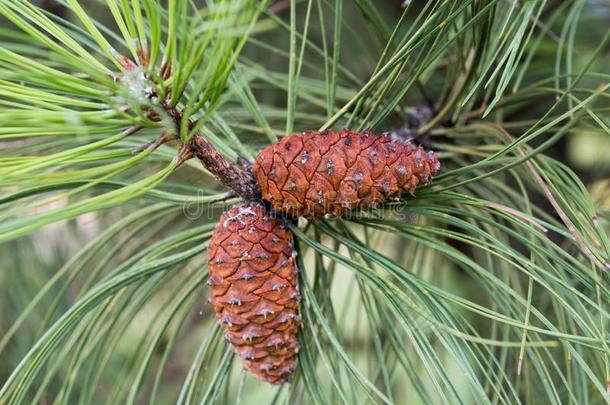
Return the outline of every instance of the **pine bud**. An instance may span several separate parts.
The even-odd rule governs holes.
[[[296,368],[297,361],[296,356],[299,349],[297,334],[301,319],[299,312],[300,296],[298,290],[298,276],[294,256],[292,235],[283,225],[281,221],[268,215],[262,205],[255,203],[245,203],[233,207],[222,215],[210,241],[208,253],[209,281],[212,292],[211,302],[214,307],[217,318],[227,332],[225,336],[240,357],[244,358],[244,368],[263,380],[277,385],[286,382]]]
[[[257,179],[264,199],[270,202],[273,208],[296,217],[319,217],[329,214],[339,216],[351,210],[366,210],[379,204],[388,199],[397,199],[406,191],[413,193],[416,185],[429,183],[440,167],[437,155],[431,151],[427,152],[421,146],[417,147],[386,136],[377,136],[368,132],[353,132],[345,129],[341,131],[306,132],[302,135],[285,136],[281,141],[262,150],[258,155],[252,169]]]

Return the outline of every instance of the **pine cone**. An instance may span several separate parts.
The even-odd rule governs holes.
[[[209,281],[212,291],[211,302],[214,306],[217,318],[227,331],[225,337],[233,346],[237,354],[245,360],[243,368],[258,376],[262,380],[275,384],[281,384],[289,378],[296,368],[296,355],[298,351],[297,331],[301,321],[299,313],[300,296],[298,290],[297,268],[293,254],[293,237],[281,221],[268,215],[262,205],[255,203],[245,203],[233,207],[222,215],[210,241],[208,253]]]
[[[421,146],[417,147],[386,136],[377,136],[367,132],[353,132],[345,129],[341,131],[306,132],[301,135],[286,136],[279,142],[266,148],[259,153],[253,166],[253,171],[261,189],[263,198],[271,203],[273,208],[296,217],[320,217],[328,213],[338,216],[355,209],[364,210],[377,205],[387,199],[398,199],[404,191],[413,192],[417,184],[429,183],[440,167],[437,155],[432,152],[426,152]]]

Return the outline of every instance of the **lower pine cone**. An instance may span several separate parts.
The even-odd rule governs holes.
[[[250,371],[264,381],[274,384],[285,383],[296,369],[299,346],[297,336],[301,320],[299,313],[300,298],[297,269],[293,253],[293,237],[281,221],[268,215],[264,207],[257,203],[244,203],[233,207],[222,215],[210,241],[208,253],[209,281],[212,292],[211,300],[218,320],[227,331],[225,337],[233,346],[237,354],[244,359],[244,369]]]

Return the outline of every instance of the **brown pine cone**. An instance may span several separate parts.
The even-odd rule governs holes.
[[[421,146],[417,147],[386,136],[377,136],[368,132],[354,132],[344,129],[340,131],[306,132],[301,135],[286,136],[279,142],[266,148],[259,153],[253,166],[253,171],[261,189],[263,199],[269,201],[273,208],[296,217],[320,217],[328,213],[339,216],[350,210],[364,210],[377,205],[387,199],[398,199],[404,191],[413,192],[417,185],[428,183],[440,168],[438,156],[431,151],[427,152]]]
[[[300,296],[298,290],[298,280],[297,269],[293,253],[293,237],[281,221],[268,215],[264,207],[257,203],[244,203],[233,207],[222,215],[210,241],[208,253],[209,281],[212,292],[211,302],[214,307],[217,318],[227,331],[225,337],[233,346],[237,354],[245,360],[243,368],[258,376],[262,380],[275,384],[286,382],[296,368],[297,361],[296,356],[299,349],[297,334],[301,319],[299,312]]]

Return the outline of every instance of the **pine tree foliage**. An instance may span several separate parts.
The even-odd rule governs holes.
[[[610,198],[607,148],[592,170],[575,172],[560,153],[568,140],[592,135],[599,150],[610,135],[609,5],[601,0],[459,0],[405,1],[403,6],[370,0],[164,0],[0,0],[0,403],[481,403],[610,403]],[[209,141],[228,161],[253,160],[259,150],[294,132],[343,128],[404,133],[437,152],[443,167],[432,183],[376,209],[343,217],[303,221],[293,225],[302,294],[299,366],[290,384],[270,387],[241,372],[242,361],[232,353],[207,301],[206,249],[221,210],[236,202],[187,149],[196,136]],[[572,153],[590,161],[578,147]],[[434,113],[421,121],[422,110]]]

